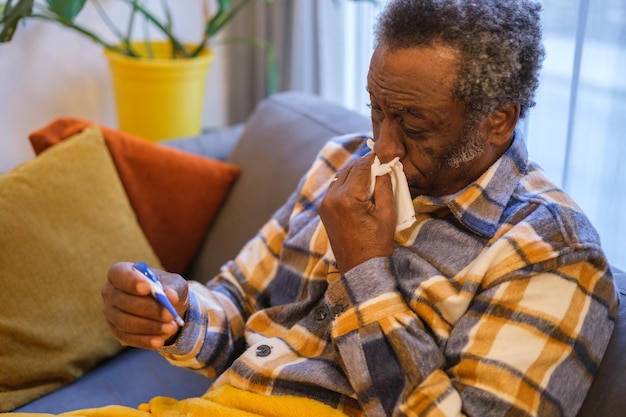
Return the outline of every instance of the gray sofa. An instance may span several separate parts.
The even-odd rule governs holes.
[[[330,137],[352,132],[369,130],[369,122],[367,118],[313,96],[292,92],[275,94],[260,104],[245,124],[206,132],[199,137],[162,143],[191,152],[226,160],[242,168],[242,172],[206,236],[204,243],[187,275],[190,279],[205,281],[214,275],[223,262],[233,257],[244,243],[253,236],[258,228],[286,199],[313,160],[317,152]],[[180,399],[200,395],[206,391],[211,381],[190,371],[173,367],[155,352],[127,348],[116,356],[101,364],[74,383],[21,407],[15,411],[57,413],[77,409],[114,404],[120,404],[135,407],[155,396],[168,396]],[[626,319],[626,303],[621,303],[617,325],[604,359],[579,416],[622,417],[626,415]],[[626,273],[616,272],[615,277],[623,300],[626,294]]]

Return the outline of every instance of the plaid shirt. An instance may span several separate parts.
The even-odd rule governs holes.
[[[363,135],[338,137],[327,143],[291,198],[223,270],[205,286],[191,282],[191,307],[186,325],[175,344],[163,349],[163,354],[172,362],[218,378],[213,386],[230,385],[262,394],[305,396],[327,404],[349,415],[484,416],[574,416],[582,403],[612,332],[618,303],[612,277],[595,231],[579,208],[530,161],[519,133],[510,149],[476,181],[454,195],[438,198],[422,196],[414,200],[417,220],[410,228],[395,234],[396,248],[391,257],[370,259],[340,277],[317,210],[330,181],[340,167],[368,152]]]

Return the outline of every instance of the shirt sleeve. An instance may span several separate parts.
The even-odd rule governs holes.
[[[159,350],[173,364],[196,370],[211,377],[219,375],[244,351],[246,343],[244,337],[245,324],[250,315],[269,306],[271,302],[266,290],[277,276],[284,242],[288,234],[294,213],[305,210],[322,194],[336,169],[352,157],[355,150],[362,149],[366,138],[359,134],[333,138],[326,144],[307,173],[303,176],[294,192],[287,201],[242,249],[235,259],[225,264],[219,274],[205,286],[199,283],[190,283],[190,308],[186,322],[175,343]]]
[[[268,305],[262,289],[276,276],[282,242],[288,230],[289,216],[298,197],[297,191],[289,199],[242,249],[235,259],[225,264],[219,274],[206,285],[190,281],[190,307],[185,325],[174,344],[163,348],[160,351],[166,359],[175,365],[184,367],[198,371],[210,377],[215,377],[225,370],[235,358],[245,350],[244,332],[246,320],[251,314]]]
[[[613,328],[617,303],[610,273],[603,258],[589,258],[537,273],[529,269],[513,271],[489,281],[482,277],[483,287],[472,289],[472,282],[454,291],[447,287],[447,296],[456,298],[460,313],[458,320],[448,323],[450,331],[446,336],[438,337],[422,322],[435,313],[438,305],[428,305],[424,298],[416,297],[407,303],[396,284],[403,274],[387,258],[376,258],[361,264],[333,283],[327,294],[328,304],[345,306],[335,321],[331,335],[342,357],[344,368],[366,412],[373,415],[466,416],[484,416],[487,409],[491,415],[548,416],[574,416],[584,400]]]

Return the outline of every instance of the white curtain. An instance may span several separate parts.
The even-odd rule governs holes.
[[[546,55],[536,99],[537,103],[521,126],[525,132],[531,158],[540,164],[557,185],[561,186],[576,200],[591,219],[601,235],[603,245],[611,263],[621,269],[626,269],[626,0],[543,0],[544,40]],[[257,8],[248,23],[264,21],[264,26],[273,28],[272,32],[262,32],[276,44],[280,65],[279,90],[297,90],[311,92],[367,115],[366,75],[373,46],[372,28],[376,17],[386,0],[378,0],[378,5],[347,0],[275,0],[262,16]],[[238,91],[230,108],[247,109],[245,102],[251,106],[267,92],[258,86],[263,80],[257,75],[252,78],[257,81],[257,88]],[[240,111],[237,120],[248,114]]]
[[[294,20],[293,53],[291,62],[282,63],[290,69],[290,84],[281,85],[282,89],[292,89],[314,93],[358,111],[368,114],[367,104],[369,100],[365,90],[369,61],[373,48],[373,36],[372,25],[384,2],[379,0],[378,5],[367,1],[333,0],[294,0],[295,8]]]
[[[536,106],[531,112],[526,123],[527,139],[531,157],[541,164],[551,178],[574,198],[589,216],[600,233],[603,245],[610,261],[620,269],[626,269],[626,5],[623,0],[543,0],[544,39],[546,54]]]
[[[377,7],[372,0],[274,0],[269,4],[259,0],[251,3],[235,20],[227,31],[229,36],[238,37],[256,36],[267,40],[274,45],[279,69],[277,91],[295,90],[313,93],[360,111],[366,111],[367,97],[365,90],[366,75],[373,44],[372,25],[383,1],[379,0]],[[258,101],[270,93],[267,87],[266,59],[258,48],[242,45],[241,47],[224,49],[228,61],[225,70],[227,76],[227,118],[230,123],[239,122],[245,119]]]

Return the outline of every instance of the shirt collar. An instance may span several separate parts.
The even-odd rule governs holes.
[[[454,216],[466,227],[482,237],[492,238],[498,229],[502,214],[521,178],[526,172],[528,164],[528,154],[524,139],[520,132],[516,129],[512,144],[504,154],[475,181],[471,183],[457,193],[441,197],[434,197],[420,196],[415,199],[414,204],[422,204],[428,206],[447,206]]]

